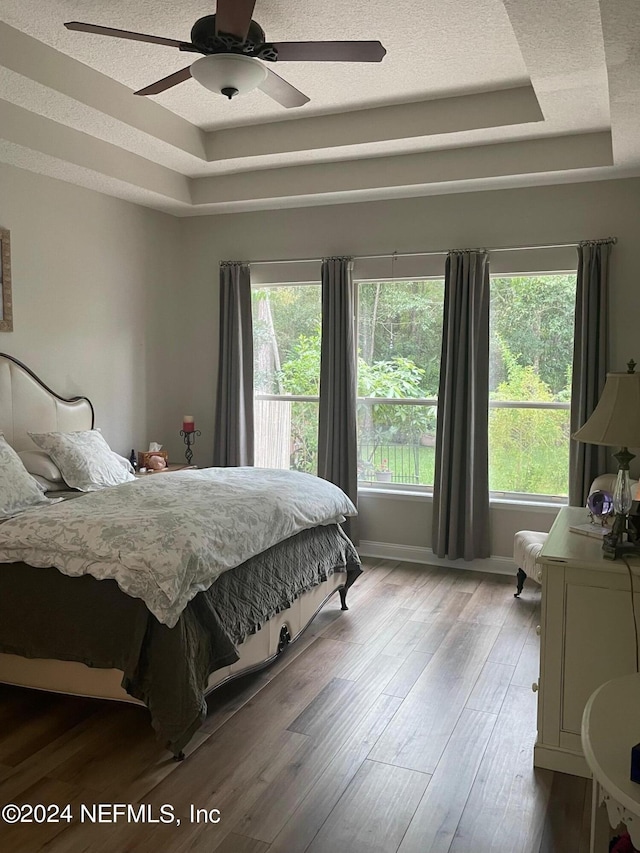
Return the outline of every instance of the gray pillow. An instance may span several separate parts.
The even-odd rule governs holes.
[[[49,454],[59,469],[65,481],[70,487],[87,492],[115,485],[135,479],[122,463],[122,458],[112,452],[100,431],[96,429],[69,433],[52,432],[39,434],[28,432],[31,438],[43,450]]]
[[[5,519],[32,508],[51,504],[57,502],[46,497],[36,482],[26,469],[17,454],[0,432],[0,519]]]

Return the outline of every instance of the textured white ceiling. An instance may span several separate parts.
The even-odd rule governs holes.
[[[442,192],[443,185],[483,187],[574,179],[577,174],[614,177],[640,170],[638,57],[640,2],[630,0],[454,0],[333,0],[330,4],[316,0],[257,0],[254,16],[271,40],[380,39],[388,52],[382,63],[279,63],[276,71],[312,98],[304,108],[285,110],[258,90],[230,102],[203,89],[192,79],[154,98],[135,97],[131,92],[188,65],[195,57],[172,48],[65,30],[64,21],[76,20],[185,40],[195,19],[215,11],[214,3],[190,0],[175,5],[155,0],[122,0],[108,4],[94,0],[61,0],[44,4],[33,0],[0,0],[0,158],[72,181],[181,215],[191,212],[326,202],[324,174],[346,185],[340,199]],[[487,168],[487,145],[509,145],[510,156]],[[433,178],[440,152],[448,152],[446,177]],[[375,160],[397,179],[393,188],[375,168]],[[274,169],[288,191],[279,193],[270,171]],[[348,188],[353,174],[362,174],[365,185]],[[535,158],[526,146],[538,140]]]
[[[270,40],[380,39],[388,51],[383,63],[283,63],[276,66],[279,74],[309,95],[312,101],[302,109],[306,115],[469,91],[501,88],[527,82],[527,72],[501,0],[430,0],[429,4],[413,0],[355,2],[344,0],[304,2],[257,0],[254,16]],[[94,0],[43,3],[39,0],[2,0],[2,20],[136,90],[189,64],[191,57],[173,48],[70,31],[61,26],[65,20],[76,20],[187,40],[194,20],[215,10],[212,3],[189,0],[177,4],[132,0],[108,4]],[[153,99],[203,129],[281,119],[287,111],[258,90],[228,103],[191,80]]]

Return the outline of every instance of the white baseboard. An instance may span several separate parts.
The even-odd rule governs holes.
[[[415,546],[378,542],[367,540],[361,540],[358,546],[358,551],[362,556],[424,564],[443,567],[454,568],[505,575],[516,575],[516,567],[513,560],[505,557],[495,556],[484,559],[476,559],[469,561],[463,559],[453,560],[437,557],[430,548]]]

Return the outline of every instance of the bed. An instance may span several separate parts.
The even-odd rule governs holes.
[[[58,504],[35,508],[0,523],[0,682],[31,688],[143,704],[149,709],[154,729],[176,758],[184,757],[183,749],[206,717],[206,696],[229,680],[267,665],[303,632],[326,602],[338,591],[342,609],[346,609],[346,592],[361,572],[357,551],[329,511],[322,523],[297,506],[300,481],[293,474],[252,469],[207,469],[198,471],[162,472],[85,494],[57,492]],[[0,354],[0,431],[16,453],[34,450],[30,433],[71,433],[94,430],[94,410],[87,397],[63,398],[46,386],[30,369],[9,355]],[[90,529],[106,540],[123,526],[113,507],[131,521],[127,542],[142,523],[152,536],[157,514],[157,537],[175,525],[169,541],[181,543],[173,550],[161,541],[158,552],[148,550],[142,533],[140,550],[146,573],[142,573],[118,538],[118,562],[107,562],[95,573]],[[235,532],[219,544],[226,562],[212,583],[202,548],[181,563],[176,562],[186,539],[199,543],[199,527],[206,528],[208,544],[216,531],[228,528]],[[257,551],[241,528],[227,524],[236,499],[246,508],[247,524],[269,528],[268,546]],[[272,491],[279,502],[291,488],[296,490],[292,511],[268,510],[265,496]],[[65,535],[63,548],[43,544],[49,528]],[[170,576],[173,565],[189,565],[188,583],[179,571]],[[320,489],[336,488],[314,477]],[[176,515],[167,515],[174,502]]]

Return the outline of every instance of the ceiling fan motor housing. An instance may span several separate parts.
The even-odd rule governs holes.
[[[191,30],[191,41],[202,53],[209,54],[227,51],[245,53],[253,53],[256,48],[265,43],[265,34],[261,26],[252,19],[246,39],[243,41],[235,35],[220,32],[216,34],[215,21],[216,15],[208,15],[197,20]]]

